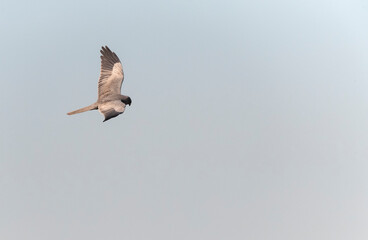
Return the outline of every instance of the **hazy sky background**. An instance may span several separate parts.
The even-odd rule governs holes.
[[[14,1],[0,1],[0,82],[0,240],[82,240],[119,239],[140,240],[208,240],[233,239],[266,240],[347,240],[368,240],[368,2],[361,0],[339,0],[185,1]],[[100,68],[99,50],[102,45],[108,45],[121,59],[126,74],[121,94],[130,95],[134,103],[122,115],[102,124],[103,116],[96,111],[70,116],[65,113],[90,104],[97,100],[97,84]]]

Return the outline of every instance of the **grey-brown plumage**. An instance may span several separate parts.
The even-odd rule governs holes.
[[[98,83],[98,98],[97,102],[83,108],[67,113],[69,115],[80,113],[91,110],[95,110],[98,109],[105,117],[104,121],[108,120],[115,117],[124,112],[126,105],[131,105],[131,99],[129,96],[121,95],[121,89],[122,83],[124,79],[124,75],[122,65],[119,59],[115,53],[110,50],[107,46],[102,47],[101,54],[101,66],[100,77]]]

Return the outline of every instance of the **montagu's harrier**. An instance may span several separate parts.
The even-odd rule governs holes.
[[[121,114],[124,112],[126,105],[131,105],[132,102],[130,96],[121,95],[121,86],[124,79],[124,75],[122,65],[119,59],[115,53],[110,50],[107,46],[102,47],[101,54],[101,68],[100,77],[98,83],[98,101],[86,107],[67,113],[69,115],[80,113],[91,110],[97,110],[105,116],[104,122]]]

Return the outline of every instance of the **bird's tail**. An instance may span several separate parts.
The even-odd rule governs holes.
[[[80,113],[91,110],[95,110],[99,108],[98,107],[97,103],[95,103],[86,107],[81,108],[77,110],[67,113],[68,115],[72,115],[75,114]]]

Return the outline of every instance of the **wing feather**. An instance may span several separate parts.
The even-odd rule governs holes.
[[[104,121],[106,121],[117,116],[125,111],[125,104],[119,100],[114,100],[116,101],[110,101],[99,104],[98,109],[99,110],[101,114],[103,114],[105,118]]]
[[[98,98],[100,101],[107,97],[111,95],[120,94],[121,92],[121,86],[124,79],[124,75],[122,65],[117,55],[113,52],[106,46],[101,48],[101,66],[100,77],[98,83]]]

